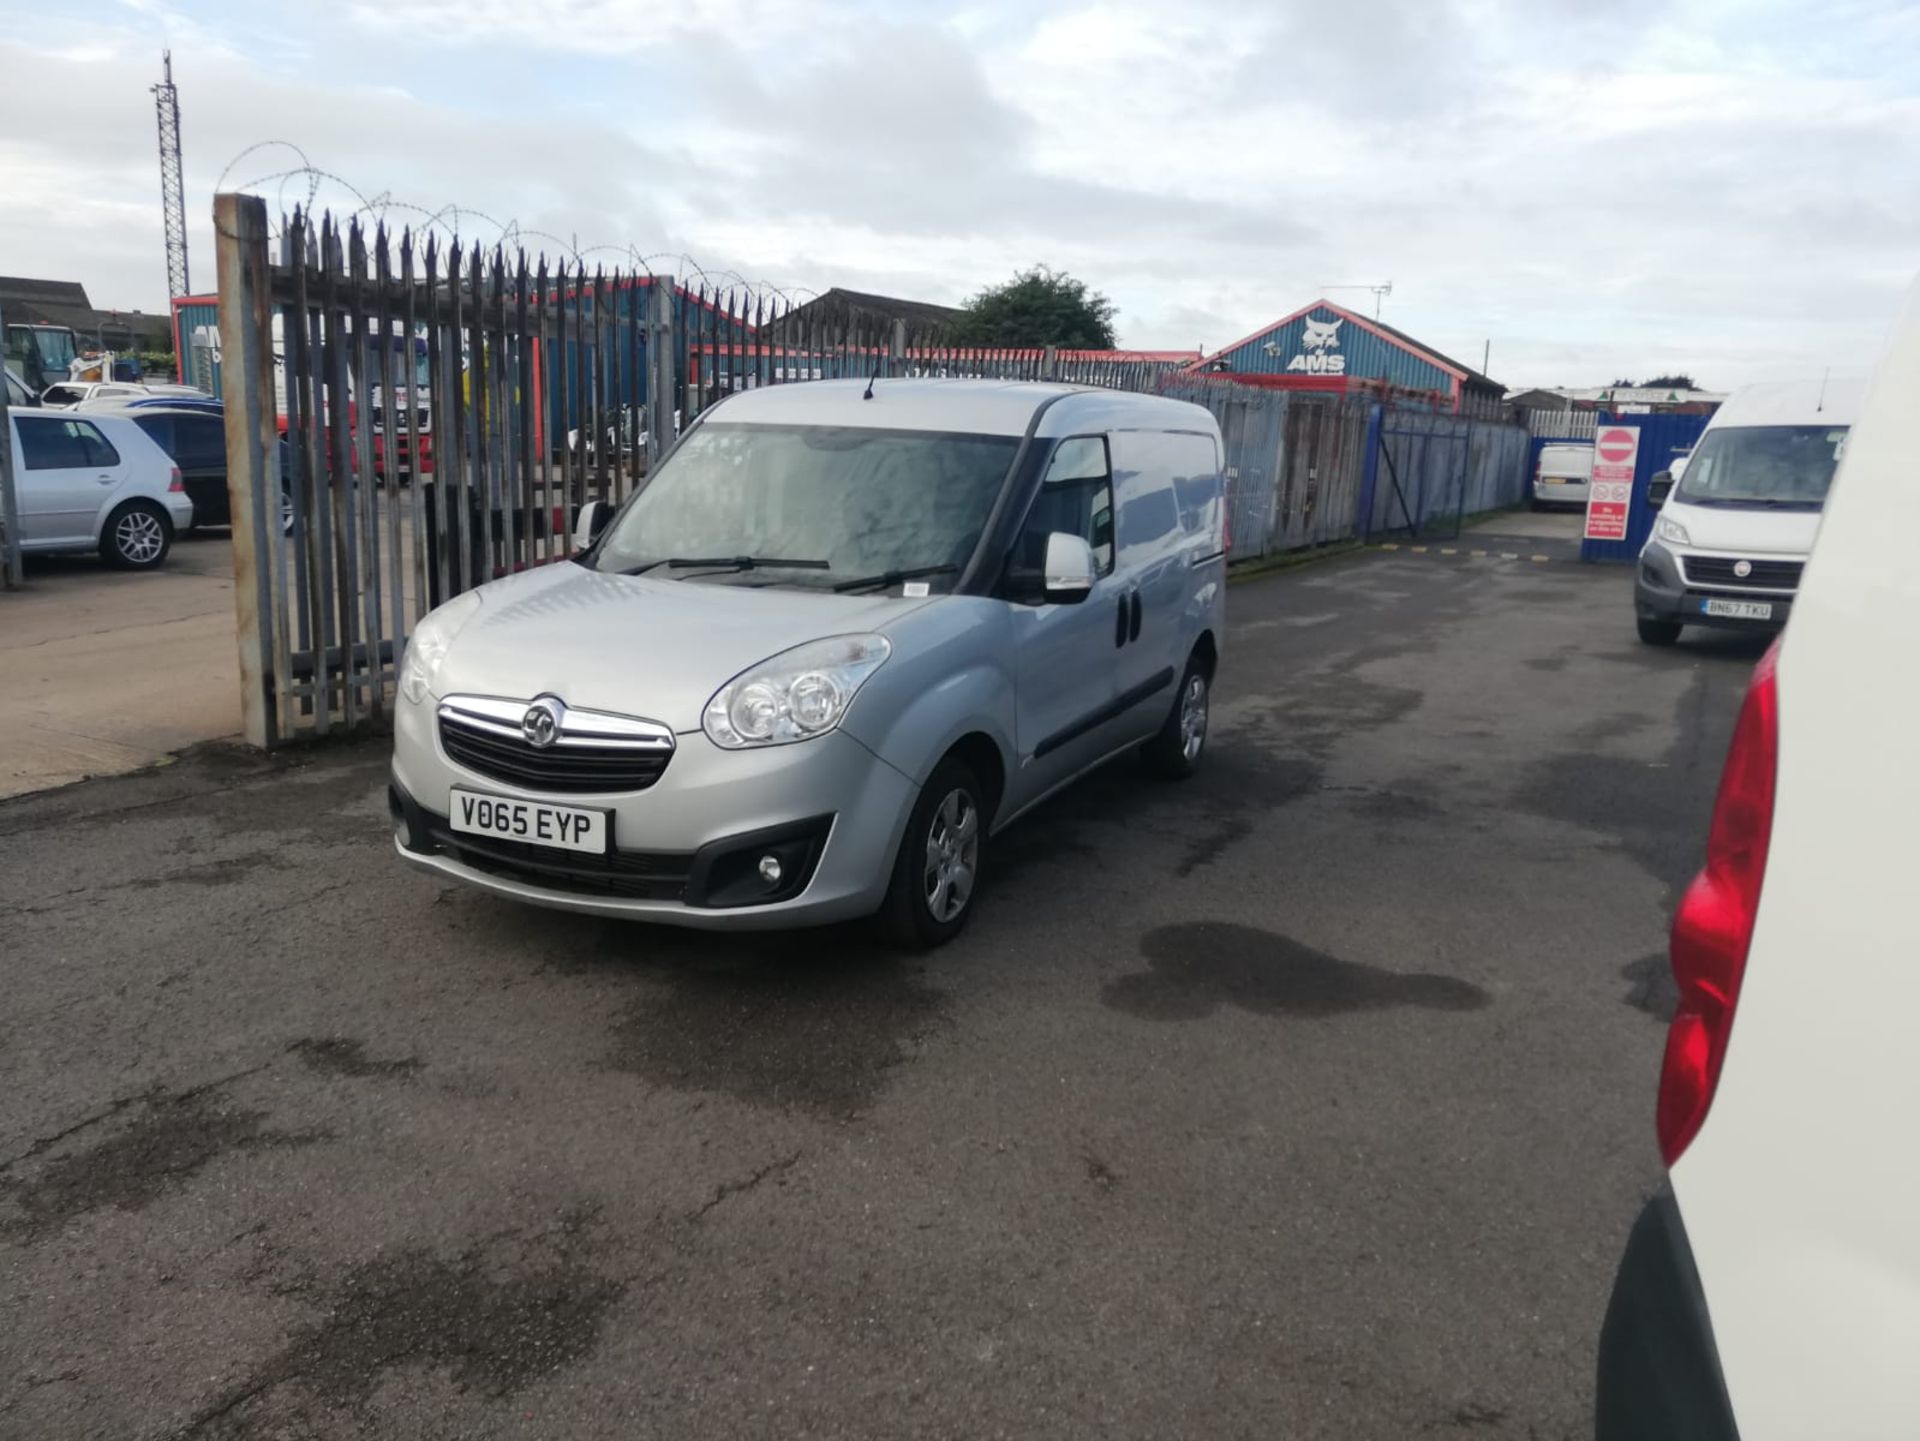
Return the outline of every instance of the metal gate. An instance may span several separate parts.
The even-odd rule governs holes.
[[[275,238],[262,200],[241,194],[216,196],[222,394],[225,401],[244,733],[257,746],[383,725],[413,623],[440,601],[493,578],[566,558],[573,521],[586,500],[621,501],[698,412],[736,390],[816,378],[919,375],[1071,380],[1114,388],[1157,389],[1165,363],[1058,353],[1053,347],[981,351],[876,315],[820,315],[744,289],[684,284],[643,271],[609,271],[439,242],[295,214]]]

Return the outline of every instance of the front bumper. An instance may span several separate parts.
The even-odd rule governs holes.
[[[1677,557],[1661,541],[1649,541],[1636,564],[1635,589],[1635,613],[1641,619],[1680,624],[1763,632],[1777,631],[1787,623],[1794,601],[1792,594],[1764,591],[1747,592],[1689,587],[1682,579]],[[1704,614],[1701,603],[1710,599],[1759,602],[1771,605],[1772,613],[1768,619],[1756,620]]]
[[[616,794],[545,794],[504,783],[451,761],[439,741],[434,699],[421,705],[399,702],[392,773],[397,805],[411,820],[406,838],[396,826],[395,850],[408,863],[515,899],[580,912],[714,930],[771,929],[833,922],[869,914],[881,905],[916,788],[911,780],[840,730],[803,743],[740,751],[721,750],[698,731],[677,736],[677,750],[658,780],[645,790]],[[471,864],[430,837],[451,812],[449,793],[456,786],[500,796],[608,811],[612,845],[622,874],[652,882],[619,887],[647,894],[604,894],[588,880],[534,864],[504,865],[481,857]],[[805,885],[796,895],[767,904],[741,904],[713,877],[716,858],[771,844],[815,844]],[[541,858],[561,863],[578,859],[565,852]]]
[[[1677,1201],[1665,1184],[1646,1204],[1631,1233],[1611,1295],[1600,1340],[1596,1390],[1595,1441],[1737,1441],[1737,1429],[1720,1364],[1710,1315]]]

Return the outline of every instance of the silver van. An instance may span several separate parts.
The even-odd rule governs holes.
[[[1169,399],[1057,385],[884,379],[787,385],[737,394],[703,414],[617,514],[585,507],[573,560],[499,580],[442,605],[415,628],[402,664],[390,798],[397,850],[411,864],[531,903],[708,929],[787,927],[879,913],[901,944],[930,947],[952,938],[969,919],[991,834],[1103,761],[1135,748],[1165,777],[1190,775],[1204,753],[1210,689],[1224,636],[1225,516],[1218,427],[1206,409]]]

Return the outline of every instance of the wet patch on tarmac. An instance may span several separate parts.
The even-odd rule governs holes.
[[[311,1403],[343,1423],[370,1400],[385,1374],[399,1368],[443,1368],[457,1387],[498,1402],[587,1357],[596,1346],[607,1314],[630,1283],[605,1277],[584,1263],[593,1245],[591,1215],[576,1213],[544,1237],[496,1239],[447,1258],[413,1246],[353,1266],[333,1285],[296,1284],[283,1290],[312,1300],[317,1318],[296,1331],[279,1351],[173,1433],[181,1437],[253,1436],[274,1420],[300,1421],[290,1434],[332,1434],[318,1416],[277,1416],[280,1389],[296,1411]]]
[[[356,1078],[395,1079],[409,1076],[421,1069],[423,1063],[416,1056],[386,1060],[374,1060],[366,1057],[364,1041],[342,1037],[309,1037],[295,1042],[287,1049],[312,1070],[324,1075]]]
[[[178,885],[189,885],[214,888],[235,884],[263,871],[279,872],[294,869],[294,862],[272,851],[261,850],[223,860],[207,862],[157,876],[136,878],[125,883],[125,888],[132,890],[152,890]]]
[[[1491,998],[1478,987],[1454,977],[1422,973],[1402,973],[1334,958],[1271,932],[1235,924],[1200,921],[1162,927],[1147,933],[1140,944],[1150,969],[1111,980],[1103,989],[1102,1000],[1109,1006],[1147,1020],[1192,1020],[1207,1017],[1224,1004],[1256,1015],[1316,1018],[1403,1006],[1462,1012],[1487,1006]]]
[[[1528,659],[1524,663],[1527,667],[1537,671],[1549,673],[1556,673],[1564,670],[1567,664],[1567,658],[1563,656],[1551,656]]]
[[[1437,819],[1447,814],[1443,807],[1428,797],[1408,790],[1383,790],[1363,789],[1350,803],[1352,811],[1365,819],[1388,824]]]
[[[918,972],[861,929],[797,932],[787,936],[662,938],[630,927],[609,926],[601,943],[602,962],[617,960],[663,988],[629,1005],[613,1030],[608,1065],[658,1085],[681,1091],[719,1093],[756,1106],[806,1110],[837,1117],[857,1115],[871,1105],[920,1042],[942,1023],[946,995],[923,984]]]
[[[173,1095],[160,1091],[118,1102],[65,1134],[87,1137],[89,1143],[68,1149],[64,1136],[34,1148],[11,1164],[0,1184],[0,1197],[16,1208],[12,1216],[0,1216],[0,1233],[36,1240],[58,1231],[71,1221],[108,1207],[134,1213],[188,1184],[203,1168],[232,1153],[309,1144],[327,1137],[322,1133],[289,1133],[268,1128],[266,1113],[231,1103],[221,1095],[222,1081]]]
[[[1677,1007],[1678,993],[1667,952],[1654,952],[1629,963],[1619,969],[1621,977],[1630,984],[1624,998],[1625,1003],[1664,1023],[1671,1020]]]

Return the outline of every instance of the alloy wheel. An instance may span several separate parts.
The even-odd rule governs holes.
[[[957,917],[969,902],[977,872],[979,852],[979,810],[972,796],[965,789],[951,789],[934,812],[927,837],[924,893],[929,911],[935,921],[945,923]]]
[[[136,509],[121,516],[115,527],[115,546],[121,557],[131,565],[146,565],[154,563],[165,550],[165,532],[158,518],[149,511]]]
[[[1181,697],[1180,728],[1182,752],[1187,762],[1192,763],[1198,758],[1205,742],[1208,722],[1208,690],[1206,677],[1196,673],[1189,676]]]

